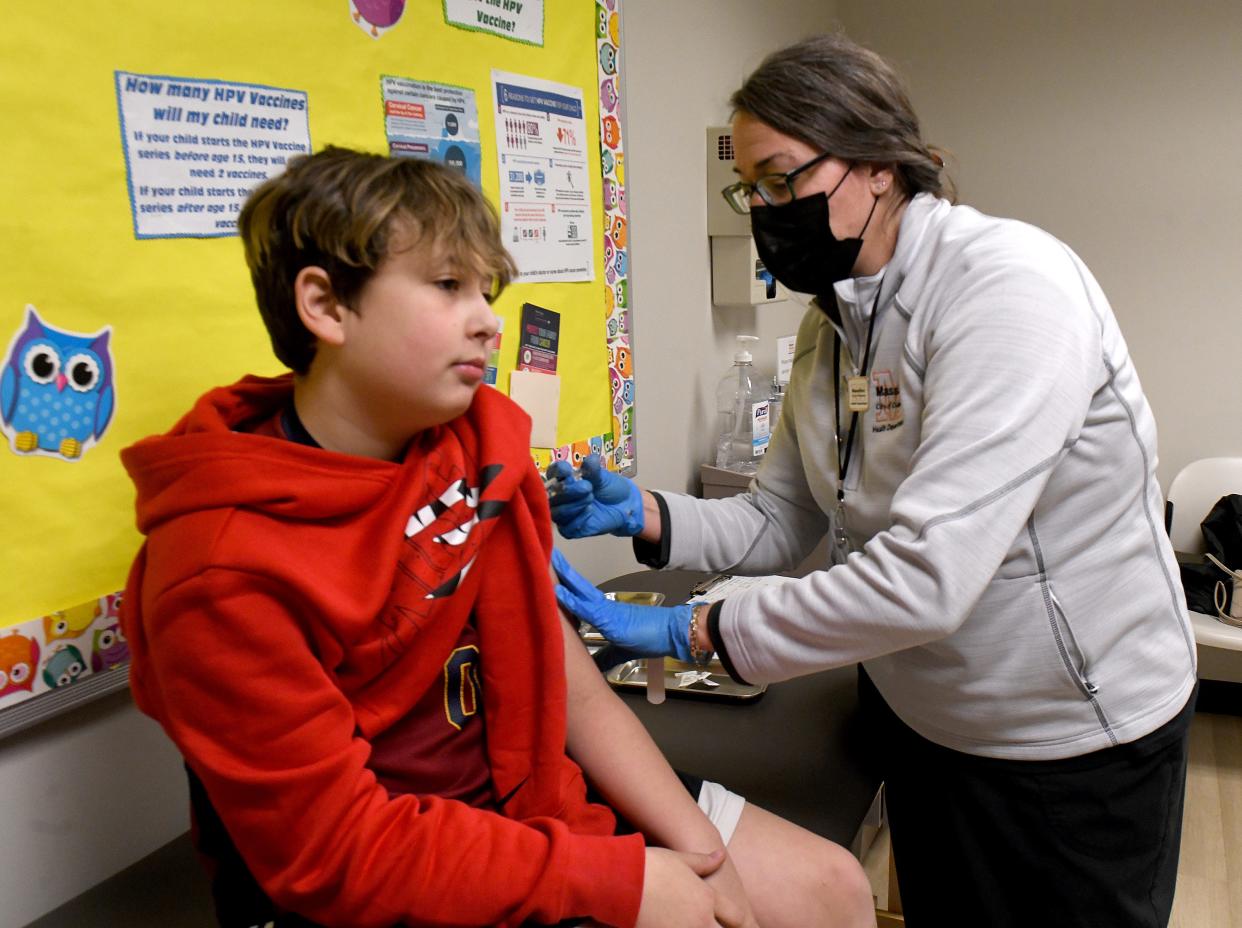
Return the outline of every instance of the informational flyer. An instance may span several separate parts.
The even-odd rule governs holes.
[[[262,181],[282,171],[289,157],[310,151],[307,93],[245,83],[115,72],[115,78],[134,229],[136,238],[214,237],[236,235],[236,217],[249,192]]]
[[[445,19],[447,23],[469,30],[487,32],[520,42],[542,46],[544,42],[544,0],[443,0]]]
[[[518,364],[518,369],[555,374],[557,369],[560,317],[558,312],[530,303],[524,303],[522,309]]]
[[[475,186],[481,186],[481,149],[477,107],[473,90],[398,77],[384,76],[381,83],[385,120],[385,129],[391,155],[421,158],[440,162],[462,170]]]
[[[499,169],[500,209],[504,242],[520,268],[520,282],[581,281],[594,280],[591,198],[582,89],[544,80],[492,70]]]

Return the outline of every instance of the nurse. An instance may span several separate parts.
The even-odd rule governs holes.
[[[1090,271],[1069,247],[1038,228],[955,205],[900,82],[886,61],[838,34],[810,39],[770,55],[731,98],[738,181],[722,192],[735,211],[749,213],[758,252],[778,281],[815,297],[800,326],[791,381],[779,427],[748,494],[713,501],[645,490],[589,460],[577,478],[560,462],[549,473],[566,481],[552,500],[554,518],[566,538],[607,533],[632,536],[638,560],[651,566],[763,575],[791,569],[826,535],[832,540],[832,566],[705,605],[657,608],[609,602],[558,556],[561,604],[628,649],[700,661],[715,651],[732,677],[767,683],[861,661],[860,690],[884,779],[902,899],[910,925],[1165,926],[1174,892],[1196,668],[1194,646],[1173,553],[1163,529],[1154,421],[1114,314]]]

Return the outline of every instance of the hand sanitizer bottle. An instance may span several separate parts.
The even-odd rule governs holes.
[[[755,474],[762,456],[766,452],[769,436],[769,409],[766,390],[755,375],[749,343],[759,341],[756,336],[738,335],[739,349],[734,358],[734,364],[721,380],[717,389],[717,406],[719,418],[717,445],[716,466],[744,474]]]

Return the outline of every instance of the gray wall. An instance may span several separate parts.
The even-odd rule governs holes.
[[[1242,175],[1237,164],[1242,145],[1242,3],[1150,0],[1044,0],[1038,3],[988,0],[843,0],[837,5],[848,34],[893,60],[905,74],[928,138],[954,152],[962,201],[991,214],[1017,217],[1043,227],[1075,249],[1098,277],[1121,325],[1158,423],[1162,487],[1191,459],[1242,453],[1242,307],[1238,296],[1242,257],[1238,215],[1242,200]]]
[[[775,371],[776,338],[795,333],[804,308],[793,302],[713,309],[706,218],[708,192],[706,188],[706,128],[729,123],[728,97],[768,51],[834,26],[834,3],[823,0],[777,0],[761,4],[748,0],[623,0],[623,36],[627,121],[625,141],[627,193],[631,222],[632,331],[636,376],[638,480],[645,487],[697,493],[699,464],[714,459],[715,391],[719,379],[731,365],[738,334],[754,334],[762,338],[754,352],[756,368],[769,378]],[[629,541],[608,538],[557,543],[581,571],[596,582],[635,568]]]

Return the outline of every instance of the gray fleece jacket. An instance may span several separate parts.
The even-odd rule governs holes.
[[[843,375],[861,358],[875,289],[881,287],[869,374],[870,406],[860,419],[845,483],[845,527],[857,551],[833,567],[727,598],[713,620],[722,650],[737,675],[752,682],[775,681],[861,660],[896,714],[925,738],[966,753],[1003,758],[1053,760],[1139,739],[1173,717],[1185,703],[1195,682],[1195,649],[1173,552],[1163,529],[1154,421],[1112,310],[1091,273],[1067,246],[1035,227],[920,194],[906,206],[894,256],[880,275],[837,284]],[[831,528],[839,488],[833,376],[834,324],[813,306],[801,322],[790,386],[776,435],[748,494],[710,502],[667,493],[668,566],[767,575],[797,564]],[[840,430],[850,427],[843,395]]]

